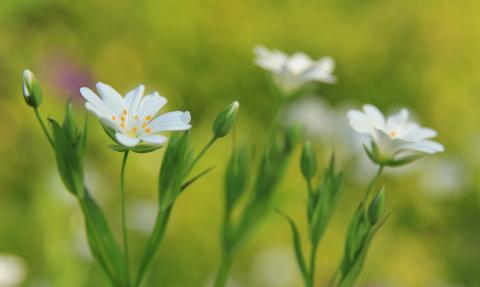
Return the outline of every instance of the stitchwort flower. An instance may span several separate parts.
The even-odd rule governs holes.
[[[367,135],[371,139],[371,144],[370,148],[365,148],[370,158],[376,163],[385,166],[397,166],[405,164],[417,159],[424,154],[433,154],[444,150],[443,144],[430,140],[438,134],[435,130],[429,128],[421,127],[416,123],[409,121],[409,110],[403,109],[398,113],[387,118],[374,106],[368,104],[363,106],[363,111],[353,110],[349,111],[347,115],[352,128],[359,133]]]
[[[114,89],[110,86],[103,83],[97,83],[96,89],[100,97],[90,89],[85,87],[80,89],[81,94],[87,101],[84,106],[90,111],[96,115],[104,126],[112,131],[112,134],[118,143],[126,147],[133,147],[142,142],[151,145],[161,145],[165,143],[168,138],[158,133],[166,131],[174,131],[187,130],[191,128],[190,122],[191,117],[189,112],[175,111],[159,115],[157,115],[161,108],[167,103],[167,99],[161,96],[157,91],[145,96],[144,95],[145,86],[141,85],[127,93],[124,98]]]
[[[297,52],[290,56],[281,51],[277,50],[271,51],[262,46],[257,46],[254,51],[256,55],[255,64],[272,73],[273,79],[276,85],[286,94],[290,94],[296,91],[308,82],[319,82],[331,84],[336,83],[336,77],[332,75],[335,65],[334,60],[330,57],[324,57],[317,60],[313,60],[307,55],[301,52]]]

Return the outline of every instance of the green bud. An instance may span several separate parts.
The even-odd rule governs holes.
[[[308,180],[312,179],[312,178],[315,174],[316,173],[317,165],[315,154],[310,143],[311,142],[306,141],[304,144],[302,153],[301,158],[301,168],[303,176]]]
[[[28,105],[34,108],[36,108],[40,106],[42,99],[42,92],[37,80],[33,74],[33,73],[26,69],[23,73],[23,76],[22,89],[25,101]]]
[[[213,124],[212,129],[215,138],[219,138],[223,137],[228,134],[234,124],[239,107],[238,101],[235,101],[232,103],[221,112],[217,116]]]
[[[369,220],[372,225],[374,225],[380,221],[384,214],[385,206],[385,191],[383,187],[377,194],[370,205],[368,209]]]

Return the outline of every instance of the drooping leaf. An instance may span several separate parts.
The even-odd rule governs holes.
[[[293,219],[283,212],[278,209],[275,209],[276,212],[286,219],[289,224],[291,228],[293,242],[297,263],[304,279],[308,281],[309,273],[309,272],[306,265],[301,245],[300,236],[298,229]]]

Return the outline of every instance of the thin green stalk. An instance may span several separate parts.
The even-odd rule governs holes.
[[[192,163],[191,167],[193,168],[198,161],[206,152],[213,144],[217,139],[217,137],[213,136],[210,140],[204,147],[200,152],[195,158]]]
[[[51,146],[53,147],[53,141],[41,117],[37,108],[34,108],[34,112],[36,117],[40,124],[42,129],[48,140]]]
[[[367,201],[373,188],[377,182],[384,168],[384,166],[382,165],[380,165],[378,170],[376,174],[372,179],[370,182],[365,194],[364,195],[363,202],[366,204]]]
[[[120,187],[121,191],[121,209],[123,238],[125,258],[124,257],[125,263],[126,272],[127,280],[127,286],[130,286],[130,271],[129,260],[128,241],[126,221],[125,191],[124,180],[125,169],[129,151],[127,150],[124,154],[121,169]]]
[[[223,287],[226,285],[230,268],[232,264],[232,258],[231,253],[230,255],[228,251],[224,251],[219,268],[215,282],[214,287]]]
[[[310,270],[308,282],[307,287],[312,287],[314,286],[315,274],[316,258],[318,246],[318,244],[312,246],[310,257]]]

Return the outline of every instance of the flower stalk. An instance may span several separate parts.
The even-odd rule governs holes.
[[[126,269],[127,283],[127,287],[130,286],[130,266],[129,259],[128,236],[128,232],[126,220],[126,209],[125,186],[125,170],[129,152],[127,149],[124,154],[121,167],[120,182],[121,206],[122,233],[123,237],[124,249],[124,262]]]

